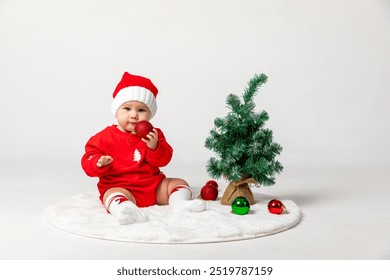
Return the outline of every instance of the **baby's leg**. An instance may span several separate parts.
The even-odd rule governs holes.
[[[205,210],[206,206],[204,202],[200,200],[191,200],[192,194],[187,182],[181,179],[175,178],[165,178],[158,187],[157,192],[157,203],[160,205],[165,205],[169,204],[174,210],[182,211],[186,211],[199,212]]]
[[[128,190],[121,188],[112,188],[107,190],[103,197],[104,204],[108,212],[112,214],[117,220],[119,224],[130,224],[136,222],[145,222],[147,219],[146,215],[135,205],[135,200],[132,194]]]

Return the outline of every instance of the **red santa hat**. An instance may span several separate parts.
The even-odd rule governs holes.
[[[156,114],[157,108],[156,97],[158,93],[158,90],[155,86],[150,79],[140,76],[132,75],[125,71],[113,94],[113,101],[111,106],[111,110],[114,116],[115,116],[118,109],[122,104],[128,101],[137,101],[142,102],[147,105],[151,112],[152,117]]]

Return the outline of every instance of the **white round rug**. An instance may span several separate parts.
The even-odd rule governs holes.
[[[288,214],[275,215],[268,212],[267,205],[271,198],[255,194],[256,204],[252,205],[248,214],[244,215],[236,215],[231,212],[231,206],[220,205],[220,198],[216,201],[207,201],[207,210],[199,213],[185,212],[178,213],[173,211],[167,206],[152,206],[143,209],[149,220],[147,222],[127,225],[119,225],[113,217],[107,213],[100,201],[96,192],[87,192],[70,197],[46,208],[45,213],[47,221],[52,225],[64,231],[83,236],[94,238],[126,242],[147,243],[201,243],[231,241],[256,238],[284,231],[296,225],[301,220],[301,212],[298,206],[291,200],[281,200],[287,209]]]

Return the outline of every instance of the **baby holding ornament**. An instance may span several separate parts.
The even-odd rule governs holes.
[[[179,178],[168,178],[159,170],[171,161],[173,151],[160,128],[154,128],[147,134],[140,138],[136,133],[136,127],[149,122],[155,116],[157,109],[156,97],[159,91],[150,79],[125,72],[113,93],[113,100],[111,106],[111,110],[118,123],[107,127],[90,138],[85,147],[85,153],[81,159],[82,168],[88,176],[100,178],[97,185],[101,200],[107,211],[116,218],[119,224],[128,224],[147,221],[147,217],[141,208],[156,205],[168,205],[178,211],[190,211],[199,212],[205,210],[205,203],[199,199],[192,200],[192,194],[187,182]]]

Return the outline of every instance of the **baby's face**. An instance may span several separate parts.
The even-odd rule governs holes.
[[[134,131],[136,123],[144,120],[149,121],[151,118],[151,112],[147,106],[147,105],[141,102],[137,101],[128,101],[121,105],[117,111],[116,118],[118,123],[118,127],[120,130],[129,132]]]

